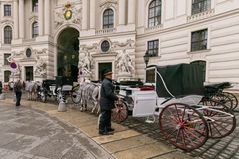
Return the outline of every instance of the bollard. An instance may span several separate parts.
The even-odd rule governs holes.
[[[0,95],[0,100],[5,100],[5,95],[6,94],[2,93]]]
[[[66,112],[67,110],[66,105],[64,101],[60,101],[58,108],[58,112]]]
[[[62,93],[63,92],[58,92],[60,93],[59,96],[60,100],[58,108],[58,112],[66,112],[67,110],[66,103],[65,105],[64,99]]]

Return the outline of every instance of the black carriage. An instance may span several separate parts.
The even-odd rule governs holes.
[[[56,97],[56,80],[48,79],[42,81],[42,85],[39,93],[40,94],[40,98],[42,102],[46,102],[47,100],[47,98],[52,97]]]
[[[133,117],[147,117],[146,121],[150,123],[158,120],[160,132],[164,138],[177,147],[184,150],[189,151],[193,150],[201,146],[206,142],[208,138],[222,138],[232,133],[236,125],[236,121],[235,117],[229,109],[221,102],[204,96],[205,91],[204,87],[203,70],[201,66],[193,64],[181,64],[162,67],[155,66],[156,72],[156,90],[142,91],[135,92],[132,96],[133,102]],[[111,117],[116,121],[120,122],[126,119],[128,115],[128,111],[127,104],[124,98],[116,103]]]
[[[231,88],[232,86],[230,82],[221,82],[223,83],[218,83],[206,85],[205,88],[205,98],[207,98],[219,101],[225,104],[228,108],[232,110],[232,111],[236,109],[238,105],[238,100],[234,94],[229,92],[225,92],[224,90],[228,88]]]

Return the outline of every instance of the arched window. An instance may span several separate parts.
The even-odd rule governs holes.
[[[4,71],[4,82],[9,82],[10,77],[11,73],[11,71]]]
[[[148,17],[148,26],[150,27],[155,26],[161,24],[161,0],[154,0],[149,4]]]
[[[4,44],[11,44],[12,36],[12,28],[10,26],[6,26],[4,29]]]
[[[34,38],[38,36],[39,34],[38,27],[38,23],[36,22],[35,21],[32,25],[32,38]]]
[[[103,14],[103,29],[112,28],[114,27],[114,13],[112,9],[106,9]]]

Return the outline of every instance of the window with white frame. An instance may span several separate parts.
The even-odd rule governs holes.
[[[38,12],[38,0],[32,0],[32,12],[36,12],[34,13]]]
[[[103,29],[112,28],[114,27],[114,13],[112,9],[106,9],[103,14]]]
[[[211,0],[192,0],[192,15],[207,11],[208,10],[211,8]]]
[[[161,0],[154,0],[149,4],[148,15],[148,27],[151,27],[161,24],[161,9],[162,7],[161,8],[162,3],[161,5]]]
[[[11,5],[7,4],[5,4],[4,7],[4,16],[11,16]]]
[[[208,33],[208,29],[204,29],[202,30],[196,31],[191,33],[191,51],[193,51],[206,50],[207,48]]]
[[[149,56],[158,56],[159,44],[159,40],[151,40],[153,41],[148,41],[147,51],[148,51]]]
[[[32,38],[34,38],[38,36],[39,34],[39,30],[37,21],[36,23],[35,21],[32,25]]]
[[[11,63],[7,60],[8,58],[9,56],[10,58],[11,54],[7,53],[5,54],[4,55],[4,65],[9,65]]]
[[[12,28],[10,26],[6,26],[5,28],[4,26],[4,44],[11,44],[12,38]]]
[[[11,73],[11,71],[4,71],[4,82],[9,82],[10,77]]]

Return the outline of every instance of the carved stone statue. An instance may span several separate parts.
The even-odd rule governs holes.
[[[133,65],[132,60],[129,55],[124,48],[123,52],[121,52],[117,54],[115,62],[116,62],[116,66],[119,70],[121,73],[128,72],[126,73],[131,73],[135,70],[134,69]]]
[[[40,58],[37,54],[36,57],[36,65],[34,69],[35,74],[41,76],[45,76],[46,74],[46,64],[42,58]]]
[[[78,65],[79,71],[82,71],[79,73],[84,75],[87,74],[91,74],[91,70],[90,72],[92,65],[92,58],[89,54],[88,52],[81,52],[79,55],[79,60]]]

